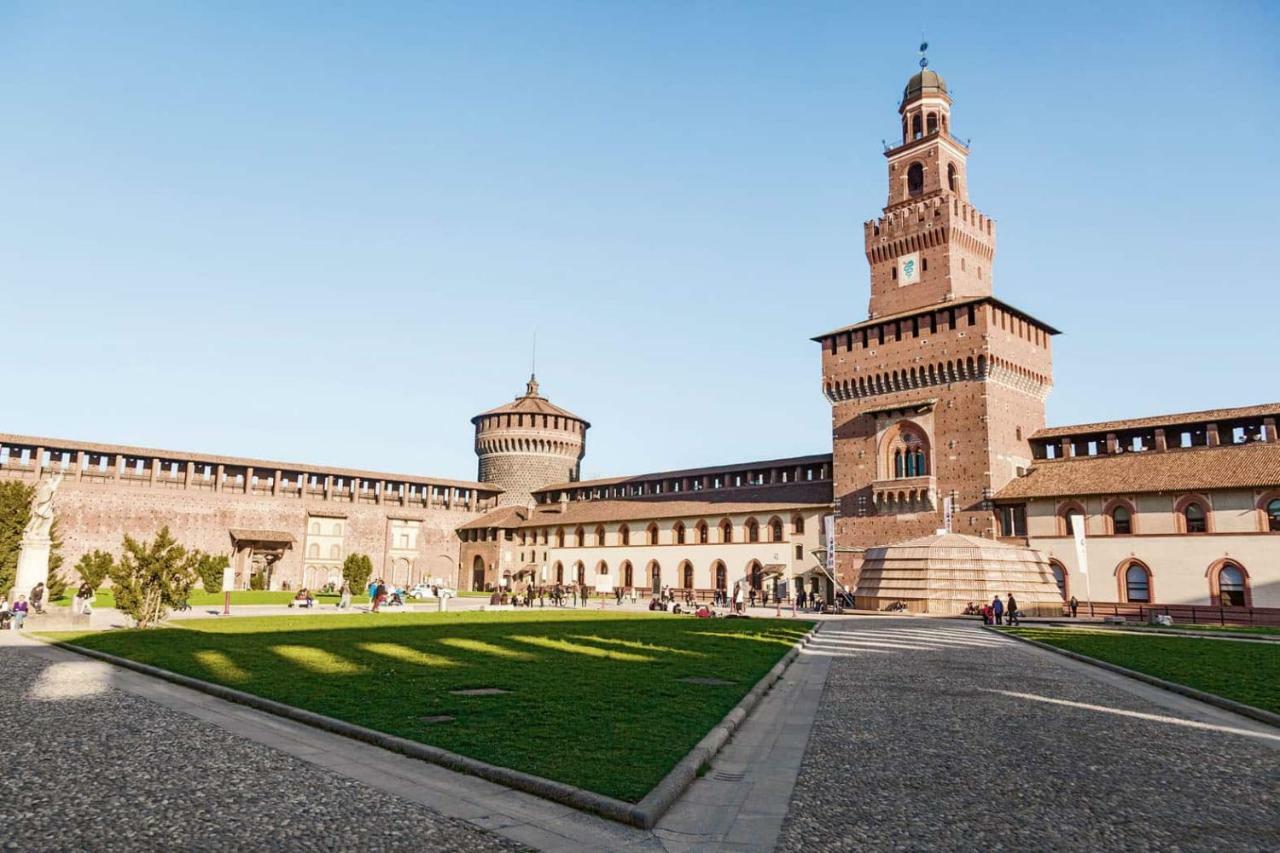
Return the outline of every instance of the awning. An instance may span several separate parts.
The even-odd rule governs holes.
[[[289,532],[264,529],[230,529],[229,532],[233,542],[239,545],[265,544],[264,545],[291,547],[296,540]]]

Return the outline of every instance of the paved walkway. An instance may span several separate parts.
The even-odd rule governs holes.
[[[63,849],[183,846],[273,850],[368,849],[497,850],[510,844],[552,851],[617,851],[773,850],[830,664],[825,656],[801,657],[772,689],[702,779],[697,780],[651,833],[631,828],[492,783],[379,749],[24,638],[19,632],[0,632],[0,671],[24,686],[19,702],[0,703],[0,742],[17,743],[21,774],[6,774],[0,782],[0,849]],[[139,815],[145,829],[121,834],[130,821],[121,815]]]
[[[175,702],[155,703],[120,681],[127,673],[67,652],[26,641],[17,631],[0,631],[0,671],[5,694],[0,703],[0,738],[4,754],[0,785],[0,850],[332,850],[339,849],[392,850],[496,851],[520,849],[516,844],[429,809],[378,786],[364,784],[349,772],[334,772],[294,751],[276,749],[277,721],[262,721],[259,737],[247,738]]]
[[[511,844],[555,851],[735,851],[1006,847],[1053,849],[1277,849],[1280,731],[953,620],[854,617],[830,620],[716,759],[651,833],[626,827],[527,795],[24,639],[15,632],[0,632],[0,668],[19,700],[0,703],[0,735],[18,772],[0,775],[0,849],[151,848],[169,846],[252,849],[505,849]]]
[[[824,626],[816,647],[832,655],[831,671],[779,845],[780,850],[996,849],[1113,850],[1276,850],[1280,844],[1280,730],[959,622],[922,619],[856,619]]]

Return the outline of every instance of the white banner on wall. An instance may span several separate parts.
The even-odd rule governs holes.
[[[905,286],[917,283],[921,280],[921,261],[919,251],[898,257],[898,286]]]
[[[826,542],[826,566],[828,570],[834,570],[835,566],[835,515],[826,515],[823,519],[824,531]]]
[[[1078,570],[1081,574],[1088,575],[1088,570],[1085,541],[1085,521],[1084,516],[1078,513],[1072,513],[1068,516],[1071,519]]]

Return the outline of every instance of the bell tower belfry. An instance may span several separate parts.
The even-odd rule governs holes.
[[[872,270],[869,315],[877,317],[952,299],[991,295],[996,236],[994,222],[969,204],[966,171],[969,147],[951,134],[951,99],[943,76],[926,67],[909,79],[899,106],[902,134],[899,142],[885,145],[888,171],[888,199],[881,218],[865,223],[865,251]]]
[[[863,550],[933,534],[939,527],[974,536],[995,535],[991,495],[1031,463],[1029,437],[1044,426],[1044,403],[1052,385],[1051,338],[1057,330],[994,297],[992,269],[996,243],[996,223],[969,203],[967,178],[968,145],[952,135],[952,101],[945,80],[925,63],[907,82],[898,110],[903,136],[885,147],[889,193],[881,217],[864,223],[864,243],[871,276],[867,318],[813,338],[822,345],[823,390],[832,407],[837,556],[839,580],[855,589]]]

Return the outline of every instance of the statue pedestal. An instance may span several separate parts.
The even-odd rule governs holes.
[[[51,539],[46,536],[28,536],[23,536],[17,564],[13,595],[29,595],[32,588],[43,581],[47,587],[51,545]]]

